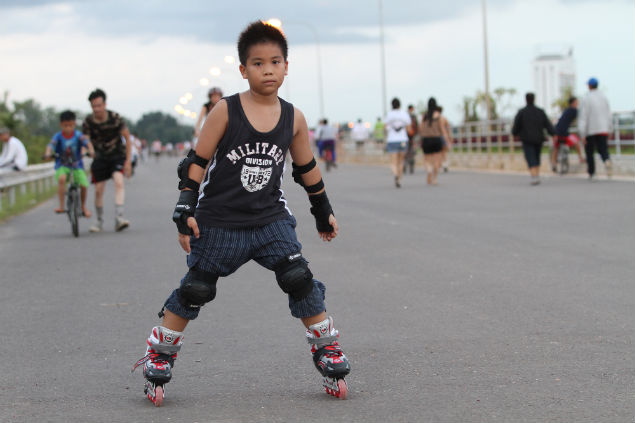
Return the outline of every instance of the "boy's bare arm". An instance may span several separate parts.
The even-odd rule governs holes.
[[[309,143],[308,128],[305,117],[300,110],[296,108],[295,110],[294,123],[294,137],[289,149],[292,159],[295,164],[300,166],[305,165],[311,161],[314,157]],[[302,175],[303,180],[305,185],[309,186],[318,183],[321,179],[321,174],[318,165],[308,172]],[[322,192],[325,189],[321,189],[318,193]]]

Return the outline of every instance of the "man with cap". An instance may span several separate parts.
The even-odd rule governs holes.
[[[583,98],[578,119],[578,130],[585,147],[589,179],[592,180],[595,174],[595,165],[594,154],[596,149],[599,153],[605,165],[607,176],[612,177],[612,164],[610,160],[608,146],[608,136],[612,127],[612,118],[608,101],[602,92],[597,89],[599,82],[595,77],[588,80],[589,93]]]

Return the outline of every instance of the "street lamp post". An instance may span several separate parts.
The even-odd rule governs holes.
[[[317,71],[318,81],[318,98],[320,115],[320,119],[325,118],[324,97],[324,93],[322,69],[321,52],[321,45],[318,31],[313,25],[307,22],[288,22],[287,25],[291,24],[304,25],[310,30],[315,40],[316,50]],[[267,23],[282,30],[282,22],[277,19],[269,19]]]
[[[489,122],[492,118],[491,113],[491,108],[489,80],[488,48],[487,27],[486,4],[486,0],[482,0],[482,9],[483,29],[484,63],[485,94],[486,104],[486,109],[487,119]]]
[[[384,34],[383,11],[383,4],[382,0],[379,0],[379,8],[380,30],[380,51],[381,73],[382,99],[382,104],[383,116],[387,115],[387,106],[386,83],[386,68],[385,57]]]
[[[317,29],[312,25],[307,23],[303,23],[311,30],[315,39],[316,45],[316,58],[317,62],[318,84],[318,91],[319,101],[320,117],[325,118],[323,87],[322,65],[321,60],[321,52],[320,41]]]

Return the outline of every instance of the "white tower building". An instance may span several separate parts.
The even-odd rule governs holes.
[[[544,109],[548,116],[557,116],[560,112],[559,108],[553,105],[565,92],[567,88],[574,90],[576,81],[575,66],[572,49],[570,49],[567,54],[543,54],[535,58],[532,64],[535,97],[535,104],[539,107]]]

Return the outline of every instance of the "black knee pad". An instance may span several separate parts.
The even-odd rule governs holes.
[[[190,269],[182,282],[178,293],[179,301],[182,305],[194,308],[198,308],[214,299],[216,295],[216,283],[218,279],[218,275],[210,272],[205,272],[194,269]]]
[[[302,257],[300,252],[286,257],[275,265],[274,269],[277,281],[281,289],[286,293],[290,295],[296,300],[302,299],[309,295],[313,289],[313,276],[308,267],[307,261]]]

